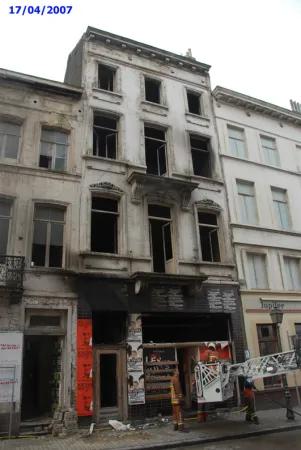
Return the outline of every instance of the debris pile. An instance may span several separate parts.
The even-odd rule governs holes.
[[[56,411],[52,422],[52,432],[53,436],[61,436],[59,437],[69,436],[78,432],[77,416],[77,412],[71,409],[68,410]]]

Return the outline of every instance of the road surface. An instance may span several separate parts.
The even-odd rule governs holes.
[[[290,448],[293,449],[301,449],[301,429],[294,431],[277,433],[273,434],[260,436],[252,438],[235,440],[231,441],[226,441],[218,443],[210,444],[204,444],[196,446],[185,447],[181,447],[180,450],[252,450],[256,449],[261,450],[261,449],[268,450],[286,450]]]

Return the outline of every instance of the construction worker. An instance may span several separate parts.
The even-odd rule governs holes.
[[[204,353],[204,356],[202,362],[206,364],[209,364],[211,369],[216,370],[217,366],[213,364],[219,362],[219,354],[216,350],[216,345],[212,342],[207,345],[207,349]],[[203,411],[198,411],[198,417],[199,421],[204,421],[204,422],[208,420],[208,413],[207,409],[209,405],[204,403],[202,407]]]
[[[172,377],[170,381],[171,399],[172,408],[173,412],[173,427],[174,431],[184,431],[184,425],[182,409],[183,397],[181,386],[179,378],[179,373],[178,369],[175,369]]]
[[[259,424],[259,421],[257,416],[255,412],[255,403],[254,394],[253,387],[254,389],[254,384],[252,379],[246,379],[244,385],[244,392],[245,406],[247,407],[246,414],[246,420],[247,422],[251,422],[257,425]]]

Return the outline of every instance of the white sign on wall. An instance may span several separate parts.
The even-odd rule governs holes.
[[[23,344],[23,333],[19,332],[0,332],[0,403],[10,402],[12,398],[13,385],[14,387],[14,402],[20,403],[21,387],[21,376]],[[13,366],[15,366],[15,371],[13,367]]]

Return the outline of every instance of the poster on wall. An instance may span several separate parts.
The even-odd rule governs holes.
[[[176,357],[175,348],[169,347],[171,348],[148,348],[144,349],[144,358],[146,363],[154,362],[169,361],[175,361]]]
[[[78,319],[77,322],[77,410],[78,416],[91,416],[93,409],[93,396],[92,381],[93,377],[92,368],[92,319]]]
[[[204,342],[200,344],[200,361],[204,361],[204,357],[205,351],[209,348],[207,347],[210,342],[213,342],[216,346],[216,351],[217,351],[219,355],[219,359],[222,361],[231,361],[231,359],[230,346],[228,341],[207,341],[209,342]]]
[[[136,341],[142,343],[142,326],[141,315],[139,314],[130,314],[128,317],[128,342],[134,342]]]
[[[142,333],[142,323],[140,314],[130,314],[128,318],[127,339],[127,363],[128,385],[128,401],[129,405],[145,404],[145,388],[144,383],[143,360]]]
[[[10,402],[12,398],[12,394],[14,390],[13,398],[15,403],[20,403],[21,389],[21,378],[23,346],[23,333],[19,332],[0,332],[0,403],[6,402]]]

